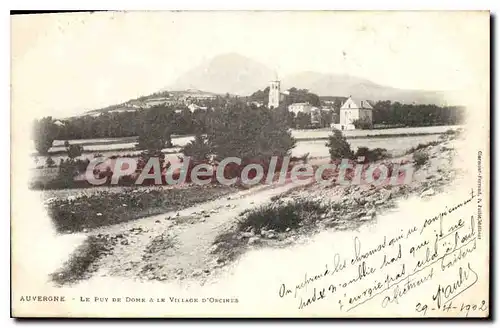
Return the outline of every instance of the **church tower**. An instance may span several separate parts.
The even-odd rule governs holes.
[[[276,80],[270,82],[269,99],[268,107],[271,108],[276,108],[279,106],[280,96],[280,81]]]

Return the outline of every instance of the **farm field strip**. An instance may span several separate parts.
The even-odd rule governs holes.
[[[85,146],[86,145],[102,145],[118,143],[131,142],[136,141],[137,137],[138,136],[132,136],[130,137],[105,138],[87,139],[79,139],[67,140],[72,144],[77,144]],[[53,147],[64,147],[64,144],[66,140],[54,140],[53,145]]]
[[[70,144],[81,144],[84,148],[84,152],[93,152],[112,151],[135,150],[136,140],[135,142],[136,137],[128,137],[122,138],[115,139],[105,142],[102,140],[94,143],[88,142],[83,142],[86,140],[69,140]],[[172,139],[173,145],[179,147],[183,147],[195,138],[192,136],[183,136],[181,137],[173,137]],[[56,153],[65,152],[66,150],[63,144],[61,146],[60,141],[57,141],[57,145],[50,148],[49,153]],[[54,141],[54,145],[56,145],[56,141]]]
[[[347,139],[355,138],[382,136],[388,136],[392,135],[396,136],[401,135],[424,135],[441,134],[451,129],[456,130],[463,126],[455,125],[457,126],[440,126],[418,127],[395,128],[385,129],[361,130],[347,130],[341,132],[345,135]],[[311,130],[292,130],[293,137],[299,140],[305,139],[327,138],[331,131],[331,128],[323,128],[325,129]]]
[[[363,146],[371,148],[385,148],[388,152],[394,156],[399,155],[408,149],[416,146],[420,143],[426,143],[439,140],[440,134],[431,134],[431,135],[404,137],[367,138],[347,139],[354,151],[359,147]],[[326,140],[318,139],[315,140],[301,140],[297,141],[296,145],[291,152],[292,156],[301,156],[309,152],[309,157],[329,157],[328,149],[325,145]],[[99,151],[103,156],[108,157],[115,155],[138,155],[142,152],[134,149],[132,150],[117,150]],[[162,150],[166,155],[166,159],[170,161],[177,161],[178,156],[184,156],[180,152],[182,148],[168,148]],[[46,156],[35,156],[33,163],[33,170],[36,166],[45,164]],[[51,156],[53,160],[57,163],[62,159],[66,158],[65,153]],[[80,157],[90,159],[94,158],[93,152],[87,152]],[[38,171],[39,169],[34,170]]]
[[[343,134],[349,139],[353,139],[369,137],[383,138],[392,136],[396,137],[403,136],[420,136],[438,134],[443,133],[450,129],[455,130],[461,128],[461,126],[431,126],[429,127],[395,128],[387,129],[365,130],[353,130],[343,131]],[[79,144],[83,146],[85,152],[135,149],[135,145],[137,137],[112,138],[85,139],[69,140],[70,144]],[[326,128],[315,130],[292,130],[292,135],[297,141],[312,140],[326,140],[331,132],[331,128]],[[182,147],[194,139],[194,136],[173,136],[172,141],[175,146]],[[65,151],[64,140],[55,140],[49,152],[58,152]]]

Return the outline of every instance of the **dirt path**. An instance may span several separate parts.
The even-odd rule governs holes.
[[[433,195],[437,189],[453,180],[458,171],[451,169],[452,159],[456,154],[449,142],[444,142],[438,145],[426,147],[430,160],[415,172],[411,185],[379,190],[374,190],[371,186],[329,189],[313,186],[301,188],[296,184],[288,183],[284,185],[259,186],[187,208],[177,212],[170,212],[93,230],[87,236],[95,236],[104,240],[111,245],[111,251],[97,259],[88,270],[94,277],[105,276],[115,276],[143,280],[180,280],[195,278],[203,283],[206,279],[215,275],[219,269],[225,266],[228,259],[214,253],[214,242],[218,236],[227,231],[232,231],[240,213],[253,209],[267,202],[274,196],[280,195],[296,188],[290,195],[312,197],[320,201],[338,201],[339,206],[333,214],[328,213],[321,223],[321,231],[333,226],[338,230],[342,230],[344,221],[347,230],[355,229],[352,224],[364,224],[388,209],[392,203],[409,193],[424,196]],[[279,244],[282,240],[278,238],[271,241]]]
[[[287,184],[278,186],[262,186],[239,192],[227,197],[190,207],[178,212],[171,212],[117,225],[95,229],[91,235],[103,236],[117,242],[112,253],[100,259],[95,265],[98,269],[95,276],[119,275],[134,278],[165,280],[175,278],[179,279],[210,274],[213,269],[223,265],[225,263],[217,263],[217,259],[210,252],[214,239],[222,232],[230,228],[237,220],[238,214],[266,202],[272,197],[283,193],[298,186],[293,184]]]

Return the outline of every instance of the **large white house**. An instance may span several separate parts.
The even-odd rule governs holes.
[[[289,105],[288,108],[289,111],[294,113],[296,115],[300,112],[308,114],[313,110],[314,106],[307,102],[303,102],[305,103],[294,103]]]
[[[200,106],[196,104],[192,103],[187,106],[189,110],[193,113],[198,109],[205,110],[207,110],[207,107],[203,106]]]
[[[340,109],[340,120],[339,124],[335,124],[334,127],[341,130],[351,130],[355,129],[353,122],[359,120],[367,123],[371,125],[373,120],[373,108],[367,100],[363,100],[355,98],[350,96],[344,103]]]

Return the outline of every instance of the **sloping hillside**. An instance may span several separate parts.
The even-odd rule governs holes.
[[[217,56],[199,65],[181,76],[171,85],[164,89],[149,95],[129,100],[123,103],[87,112],[82,115],[95,115],[116,110],[126,111],[144,107],[160,98],[186,96],[193,94],[211,96],[228,94],[243,96],[248,96],[258,90],[268,87],[269,81],[277,78],[277,72],[254,60],[235,53],[230,53]],[[347,97],[351,95],[373,101],[384,100],[398,101],[404,103],[431,104],[443,105],[444,101],[444,93],[437,91],[412,90],[401,89],[380,85],[368,80],[343,74],[328,74],[310,71],[306,71],[281,78],[283,90],[293,87],[307,89],[322,97]]]
[[[265,87],[271,79],[275,77],[274,72],[270,69],[262,64],[238,54],[231,53],[218,56],[194,68],[190,71],[179,77],[176,81],[169,89],[176,90],[181,90],[194,88],[223,94],[227,93],[239,95],[248,95],[259,89]]]
[[[223,94],[228,93],[245,96],[264,88],[268,85],[269,81],[277,78],[276,72],[262,64],[241,55],[231,53],[218,56],[202,64],[183,75],[172,85],[167,89],[174,90],[180,90],[192,88]],[[380,85],[368,80],[344,74],[327,74],[318,72],[306,71],[281,78],[283,89],[294,87],[307,89],[321,96],[331,96],[346,97],[351,95],[375,101],[382,100],[389,100],[407,103],[426,103],[443,104],[443,92],[420,90],[406,90]]]

